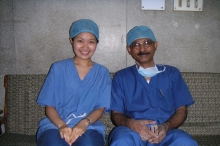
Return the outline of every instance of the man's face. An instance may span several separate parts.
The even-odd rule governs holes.
[[[153,57],[157,48],[157,42],[153,42],[152,40],[145,38],[140,38],[142,39],[138,39],[133,42],[132,42],[130,46],[127,46],[127,50],[128,52],[136,62],[140,65],[145,68],[147,67],[154,66],[154,64]]]

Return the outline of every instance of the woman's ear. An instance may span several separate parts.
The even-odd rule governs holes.
[[[71,38],[69,38],[70,43],[72,44],[73,43],[73,39]]]
[[[156,52],[158,46],[158,42],[156,41],[154,45],[155,49]]]

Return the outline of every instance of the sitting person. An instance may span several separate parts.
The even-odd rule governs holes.
[[[99,39],[99,29],[96,23],[88,19],[81,19],[72,23],[70,30],[70,40],[75,56],[71,58],[53,63],[43,85],[37,100],[38,105],[39,104],[46,107],[46,118],[42,119],[39,124],[39,128],[37,134],[37,146],[103,146],[105,143],[105,127],[99,120],[105,110],[109,110],[110,106],[111,92],[111,79],[110,74],[107,68],[99,64],[92,61],[91,59],[96,49]]]
[[[127,50],[134,60],[135,60],[136,64],[130,67],[128,67],[119,71],[115,74],[112,82],[111,117],[113,122],[116,126],[111,132],[109,142],[111,146],[198,146],[197,142],[188,134],[178,128],[184,121],[187,117],[187,107],[193,104],[194,102],[186,84],[183,79],[179,70],[173,66],[155,64],[154,59],[154,55],[158,45],[154,34],[150,28],[146,26],[136,26],[129,31],[127,35]]]

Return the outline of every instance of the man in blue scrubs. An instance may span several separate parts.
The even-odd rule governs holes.
[[[183,123],[187,116],[187,107],[193,104],[194,102],[186,84],[183,79],[179,70],[174,67],[166,65],[156,65],[153,58],[158,45],[154,34],[150,28],[146,26],[136,26],[129,31],[127,35],[127,50],[128,52],[136,62],[133,66],[118,71],[114,76],[112,84],[112,98],[111,102],[112,120],[116,126],[111,133],[109,141],[111,146],[198,146],[197,142],[188,134],[177,128]]]

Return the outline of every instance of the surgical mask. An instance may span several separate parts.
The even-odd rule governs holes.
[[[154,67],[150,67],[145,69],[143,67],[139,66],[138,73],[145,77],[149,77],[150,78],[158,74],[159,73],[164,72],[166,68],[164,65],[164,70],[160,71],[158,69],[156,66],[156,64]]]

